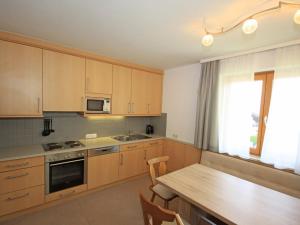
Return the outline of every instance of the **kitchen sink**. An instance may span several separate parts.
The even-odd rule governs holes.
[[[113,137],[113,139],[124,142],[129,141],[140,140],[147,139],[151,138],[151,137],[141,134],[133,134],[131,135],[122,135]]]

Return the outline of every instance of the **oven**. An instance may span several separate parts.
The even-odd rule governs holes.
[[[46,156],[46,194],[48,194],[59,191],[76,186],[81,185],[86,183],[86,151],[75,151],[77,152],[65,153],[61,153],[49,155]]]

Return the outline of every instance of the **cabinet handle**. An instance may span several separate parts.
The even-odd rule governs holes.
[[[83,111],[85,111],[85,108],[84,97],[81,97],[81,103]]]
[[[131,105],[129,101],[128,106],[128,113],[132,112],[131,111]]]
[[[148,143],[151,145],[156,145],[160,143],[157,142],[153,142],[155,143]]]
[[[10,201],[11,201],[23,198],[29,196],[29,193],[26,193],[26,194],[19,196],[13,197],[9,197],[5,200]]]
[[[150,104],[148,104],[148,113],[150,112],[150,108],[149,110]]]
[[[40,113],[40,97],[38,97],[37,100],[37,112]]]
[[[25,162],[25,163],[10,165],[6,165],[6,168],[10,168],[23,167],[29,165],[29,162]]]
[[[132,148],[136,148],[137,146],[138,145],[135,145],[131,146],[127,146],[127,148],[131,149]]]
[[[9,180],[23,177],[30,175],[27,173],[23,173],[25,174],[22,174],[14,176],[8,176],[4,179],[8,179]]]
[[[134,103],[131,103],[131,113],[134,113]]]
[[[120,157],[120,165],[123,165],[123,154],[121,152]]]

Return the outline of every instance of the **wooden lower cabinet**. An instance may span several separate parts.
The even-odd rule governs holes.
[[[0,173],[0,194],[11,192],[18,190],[35,186],[42,185],[44,184],[44,166],[38,166],[34,167],[16,170]]]
[[[133,150],[125,151],[120,152],[120,158],[119,173],[119,177],[120,179],[124,179],[141,174],[146,170],[143,167],[143,163],[145,159],[145,153],[143,149],[138,148]]]
[[[42,165],[44,165],[44,157],[40,156],[42,157],[36,157],[21,159],[4,161],[0,162],[0,172],[10,171],[13,170],[25,168]]]
[[[119,166],[119,153],[112,153],[114,154],[109,154],[90,157],[88,159],[88,189],[91,189],[114,182],[118,180]]]
[[[44,203],[44,185],[39,185],[41,186],[37,186],[30,188],[26,189],[8,193],[6,194],[0,195],[0,216],[18,211],[42,204]]]

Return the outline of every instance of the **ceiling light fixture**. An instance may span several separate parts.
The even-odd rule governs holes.
[[[210,34],[206,34],[206,35],[202,37],[202,45],[206,47],[208,47],[212,45],[214,40],[214,37]]]
[[[250,18],[252,19],[246,19],[248,20],[244,21],[242,28],[243,32],[246,34],[251,34],[255,32],[258,26],[257,20]]]
[[[300,6],[300,3],[295,3],[283,1],[279,0],[277,6],[266,9],[255,13],[249,17],[243,20],[238,21],[238,22],[231,26],[227,28],[222,27],[220,32],[214,32],[208,31],[204,22],[204,29],[206,33],[202,38],[202,45],[206,47],[211,46],[213,43],[214,39],[214,35],[218,35],[229,32],[230,31],[241,25],[242,25],[242,29],[245,34],[250,34],[255,32],[258,26],[258,22],[253,17],[257,16],[257,15],[271,11],[282,8],[283,5],[296,6]],[[300,25],[300,9],[298,9],[294,15],[294,21],[295,23]]]
[[[300,9],[298,9],[295,14],[294,17],[294,21],[296,24],[300,24]]]

